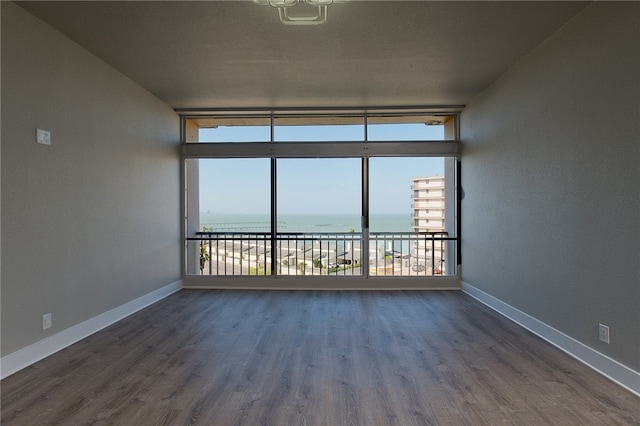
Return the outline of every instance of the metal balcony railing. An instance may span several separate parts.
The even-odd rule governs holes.
[[[445,267],[445,255],[448,249],[453,250],[453,247],[447,247],[447,242],[458,240],[454,237],[448,237],[447,232],[416,232],[406,233],[380,232],[378,233],[371,233],[369,238],[370,250],[369,263],[370,267],[369,276],[376,276],[422,276],[429,275],[433,276],[454,275],[453,269],[449,270]]]
[[[369,232],[366,262],[363,257],[364,237],[362,233],[278,233],[274,239],[270,233],[198,232],[195,236],[186,238],[187,274],[199,275],[225,276],[270,275],[383,276],[428,276],[455,275],[455,270],[444,266],[447,251],[455,252],[455,237],[449,237],[446,232]]]
[[[423,193],[412,193],[414,194],[409,194],[409,198],[413,200],[419,201],[440,200],[444,200],[445,195],[442,193],[431,193],[427,194]]]
[[[417,210],[416,212],[410,214],[410,219],[421,220],[427,220],[431,219],[436,220],[440,220],[445,219],[444,209],[432,208],[431,209],[434,212],[425,213],[424,211],[428,209],[421,210]]]

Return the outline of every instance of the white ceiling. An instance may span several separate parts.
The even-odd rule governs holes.
[[[586,5],[581,2],[505,2],[365,1],[347,1],[330,6],[327,23],[315,26],[287,26],[280,23],[275,9],[248,1],[73,1],[17,2],[20,6],[42,19],[175,108],[223,108],[357,107],[464,105],[540,44]]]

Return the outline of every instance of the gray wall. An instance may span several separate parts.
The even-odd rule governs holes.
[[[462,183],[465,194],[462,207],[463,281],[478,288],[633,369],[640,372],[640,27],[640,4],[600,2],[590,5],[470,104],[462,115],[463,164]],[[611,326],[611,345],[598,342],[598,322]]]
[[[52,334],[77,324],[180,279],[179,162],[178,155],[179,119],[172,109],[98,59],[14,4],[2,1],[2,129],[1,200],[2,240],[2,356],[7,355]],[[52,147],[35,144],[35,127],[52,131]],[[41,328],[42,314],[53,313],[53,327],[45,332]]]

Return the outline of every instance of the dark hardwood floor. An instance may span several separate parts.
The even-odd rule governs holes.
[[[461,292],[413,291],[382,292],[286,291],[193,291],[183,290],[2,381],[2,424],[25,425],[51,424],[178,425],[425,425],[636,425],[640,424],[640,399]]]

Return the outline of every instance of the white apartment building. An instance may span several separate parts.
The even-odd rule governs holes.
[[[435,176],[414,178],[412,181],[412,207],[413,211],[412,218],[412,227],[417,232],[443,232],[445,229],[445,180],[444,176],[437,175]]]
[[[445,177],[440,175],[425,177],[417,177],[412,180],[412,227],[416,233],[445,232]],[[414,254],[417,258],[417,265],[423,265],[429,274],[433,263],[435,267],[434,275],[444,271],[444,242],[427,240],[419,241],[414,249]]]

